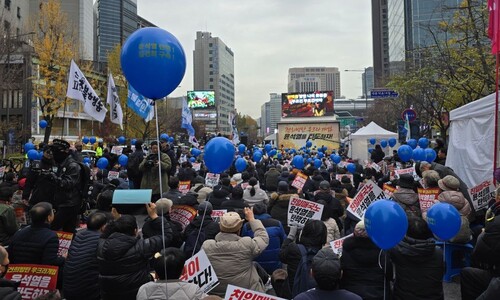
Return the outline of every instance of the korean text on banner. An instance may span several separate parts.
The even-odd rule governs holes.
[[[390,186],[392,185],[384,184],[383,185],[383,190],[387,197],[388,198],[392,198],[393,193],[397,190],[396,187]]]
[[[385,194],[373,181],[369,180],[358,192],[350,203],[346,210],[348,211],[360,219],[362,219],[366,211],[370,204],[380,199],[386,198]]]
[[[409,167],[411,168],[399,169],[394,170],[395,174],[395,178],[399,179],[399,176],[403,174],[409,174],[413,176],[415,181],[419,181],[420,179],[416,172],[414,167]]]
[[[226,212],[227,214],[227,209],[222,209],[224,210],[213,210],[211,214],[211,216],[214,221],[218,223],[220,222],[220,217],[222,217]]]
[[[437,199],[440,192],[440,188],[430,188],[428,189],[418,188],[418,195],[420,207],[422,213],[426,213],[429,209],[435,202]]]
[[[184,230],[189,223],[194,219],[197,213],[197,210],[190,206],[186,205],[173,205],[170,213],[170,217],[172,221],[175,221],[181,224],[183,229]]]
[[[27,264],[11,264],[8,269],[4,278],[10,280],[21,283],[20,284],[17,290],[21,295],[23,299],[34,299],[51,291],[56,289],[58,272],[58,266]]]
[[[255,291],[243,288],[229,284],[226,290],[226,294],[225,295],[224,300],[241,300],[246,299],[257,300],[285,300],[285,299]]]
[[[202,248],[197,254],[185,262],[184,268],[180,280],[196,284],[202,289],[204,293],[207,293],[219,284],[218,279],[208,258],[204,250]]]
[[[294,180],[291,185],[292,186],[298,189],[298,190],[302,190],[306,182],[308,177],[304,173],[300,172],[298,172]]]
[[[207,173],[206,175],[205,184],[210,187],[214,187],[214,186],[218,185],[220,177],[220,174],[211,173]]]
[[[120,125],[120,127],[123,131],[123,126],[122,122],[123,118],[123,113],[118,95],[117,91],[112,74],[110,73],[108,77],[108,89],[107,98],[106,102],[110,105],[111,110],[110,115],[110,119],[112,123]]]
[[[56,231],[59,241],[58,256],[62,256],[66,254],[67,254],[71,244],[73,236],[73,233],[71,233],[60,231]]]
[[[342,254],[343,244],[346,238],[353,236],[353,234],[350,234],[346,236],[336,240],[330,242],[333,252],[339,256],[343,255]]]
[[[190,189],[191,182],[189,181],[180,181],[179,184],[179,191],[183,194],[187,194]]]
[[[472,188],[468,190],[474,206],[475,210],[479,210],[487,207],[488,202],[495,197],[495,187],[493,184],[493,179],[487,180]]]
[[[307,220],[312,219],[320,220],[324,207],[324,205],[313,202],[296,197],[290,198],[288,209],[288,226],[294,226],[303,227],[307,221]]]

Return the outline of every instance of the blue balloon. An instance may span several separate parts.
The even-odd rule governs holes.
[[[92,136],[93,137],[90,137],[89,141],[92,145],[93,144],[96,142],[96,137]]]
[[[392,137],[393,138],[389,138],[388,143],[390,147],[394,147],[397,143],[397,142],[396,138]]]
[[[140,93],[146,97],[154,100],[163,98],[168,95],[177,88],[184,76],[186,68],[186,60],[184,51],[178,40],[170,33],[160,28],[154,27],[148,27],[137,30],[129,36],[123,45],[121,53],[121,64],[123,72],[128,82]],[[148,46],[157,46],[153,49]]]
[[[324,157],[324,153],[322,152],[318,152],[317,156],[318,154],[318,158],[320,158],[320,159]]]
[[[263,154],[260,150],[256,150],[256,152],[255,150],[252,157],[253,159],[253,161],[257,163],[261,161]]]
[[[247,168],[247,164],[245,159],[241,158],[237,158],[235,162],[235,167],[238,172],[242,172]]]
[[[402,162],[406,162],[410,160],[412,157],[413,153],[413,149],[408,145],[401,145],[398,149],[398,151],[397,152],[399,157]]]
[[[426,158],[426,154],[424,150],[425,149],[419,148],[415,148],[417,149],[413,149],[413,153],[412,156],[414,161],[424,161]]]
[[[123,136],[120,136],[118,139],[119,144],[125,144],[126,140],[127,139]]]
[[[132,139],[131,141],[131,145],[135,145],[137,141],[136,139]]]
[[[312,142],[311,141],[307,141],[306,143],[306,147],[309,148],[312,146]]]
[[[292,164],[295,168],[299,169],[303,169],[304,167],[304,157],[303,159],[302,155],[295,155],[292,160]]]
[[[307,158],[306,160],[308,164],[313,163],[313,159],[311,158]]]
[[[194,163],[196,160],[196,158],[194,157],[190,157],[190,162]]]
[[[273,157],[277,154],[277,150],[275,149],[271,149],[273,150],[269,151],[269,156]]]
[[[407,142],[408,145],[413,149],[415,149],[417,146],[417,142],[418,144],[417,140],[413,139],[409,139]]]
[[[39,151],[38,152],[38,158],[36,159],[41,160],[43,158],[43,154],[44,154],[42,150],[41,150]]]
[[[333,161],[337,164],[341,162],[341,156],[337,155],[335,155],[333,159]]]
[[[424,151],[425,151],[425,160],[430,163],[432,163],[437,157],[436,151],[434,149],[430,148],[426,148]]]
[[[230,167],[233,161],[235,154],[235,150],[234,146],[231,141],[226,138],[222,137],[215,137],[208,142],[205,147],[203,160],[204,160],[206,166],[211,173],[216,173],[220,174],[226,170]]]
[[[266,144],[264,147],[265,152],[268,153],[271,151],[272,147],[272,145],[270,144]]]
[[[169,143],[173,143],[174,141],[174,137],[169,137],[168,140]]]
[[[314,166],[317,170],[318,169],[321,167],[322,163],[323,162],[319,159],[315,159],[314,162]]]
[[[335,154],[333,153],[330,155],[330,159],[333,161],[335,157]]]
[[[356,165],[353,163],[349,163],[346,168],[347,168],[347,170],[351,173],[355,173],[356,169]]]
[[[449,240],[455,236],[459,232],[461,225],[461,221],[460,214],[457,209],[453,206],[447,203],[438,203],[429,208],[427,215],[427,222],[432,232],[439,238],[445,241]]]
[[[40,120],[39,124],[40,128],[44,129],[45,128],[46,128],[48,124],[46,120]]]
[[[370,204],[364,216],[365,227],[369,237],[380,248],[386,250],[391,248],[398,244],[402,240],[406,233],[408,226],[408,222],[406,214],[400,205],[393,201],[383,199],[374,202]]]
[[[89,142],[89,138],[85,136],[82,138],[82,141],[84,144],[88,144]]]
[[[105,169],[108,165],[109,164],[108,160],[104,157],[101,157],[97,162],[97,167],[101,170]]]
[[[169,137],[168,134],[164,133],[163,132],[160,136],[160,140],[163,140],[168,141]]]
[[[371,138],[370,137],[369,142],[371,145],[375,145],[376,141],[376,139],[375,138]]]
[[[422,149],[426,149],[429,145],[429,140],[427,138],[423,137],[418,140],[418,144]]]
[[[197,149],[198,148],[194,148],[191,150],[191,154],[195,157],[197,157],[201,154],[201,150]]]
[[[277,157],[280,161],[282,158],[282,153],[281,152],[277,154]]]
[[[90,163],[90,158],[88,157],[84,157],[83,159],[83,163]]]
[[[372,153],[374,150],[374,148],[369,148],[368,151],[370,153]]]
[[[381,140],[380,143],[381,147],[383,148],[387,147],[388,143],[386,140]]]
[[[37,160],[39,155],[37,150],[33,149],[32,149],[28,151],[27,154],[28,159],[33,160]]]
[[[123,154],[121,154],[118,158],[118,162],[121,166],[126,167],[128,163],[128,156]]]
[[[24,150],[26,153],[33,149],[35,149],[35,145],[33,143],[29,142],[27,143],[25,143],[24,148]]]
[[[246,146],[243,144],[239,144],[238,146],[238,150],[240,154],[244,153],[246,149]]]

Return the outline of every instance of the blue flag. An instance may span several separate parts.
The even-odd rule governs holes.
[[[142,95],[138,92],[129,84],[128,89],[127,105],[136,113],[142,118],[146,120],[146,122],[151,120],[154,113],[154,110],[152,104],[153,100],[147,98]]]

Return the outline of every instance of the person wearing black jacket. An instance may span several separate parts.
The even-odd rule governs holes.
[[[213,207],[210,202],[205,201],[198,206],[198,211],[197,216],[187,225],[183,233],[183,238],[186,242],[184,250],[185,254],[189,257],[192,257],[192,252],[195,246],[194,244],[197,243],[196,248],[201,248],[201,246],[205,240],[214,239],[216,235],[220,232],[220,228],[219,224],[212,219],[211,214],[213,210]],[[198,233],[200,232],[200,228],[203,228],[204,240],[198,237]],[[193,238],[196,234],[196,238],[191,240],[188,241],[188,237],[193,236]],[[197,238],[198,240],[196,243]]]
[[[31,206],[43,201],[52,202],[54,194],[55,184],[50,173],[52,173],[55,164],[52,151],[49,147],[45,147],[43,151],[43,156],[39,162],[32,162],[27,175],[25,187],[22,194],[22,199],[27,200]]]
[[[221,209],[227,209],[229,213],[231,211],[237,212],[241,216],[245,217],[244,216],[243,209],[248,206],[244,203],[243,196],[243,189],[239,186],[235,186],[232,190],[231,196],[230,199],[225,201],[221,203]]]
[[[22,300],[21,294],[17,291],[18,285],[19,287],[20,282],[16,282],[9,280],[3,278],[10,262],[7,250],[4,247],[0,246],[0,299],[7,300]]]
[[[229,200],[233,188],[230,184],[230,179],[228,178],[222,178],[219,185],[216,185],[213,189],[212,193],[207,197],[208,200],[212,205],[215,210],[221,209],[222,202]]]
[[[129,178],[133,183],[133,189],[139,189],[141,184],[142,176],[142,172],[139,171],[139,164],[144,160],[145,154],[142,147],[143,141],[138,139],[135,144],[135,151],[129,155],[127,167],[127,174]]]
[[[97,256],[99,267],[99,280],[101,296],[104,300],[112,299],[129,300],[135,300],[138,291],[141,285],[152,280],[149,271],[149,261],[155,253],[160,251],[163,247],[163,238],[167,248],[170,244],[172,239],[172,231],[168,222],[164,222],[164,236],[157,235],[147,239],[138,239],[137,236],[138,231],[136,219],[132,216],[128,215],[122,215],[119,219],[109,224],[106,228],[98,243],[97,252]],[[161,222],[161,218],[158,217],[154,203],[146,204],[149,217],[155,222]]]
[[[171,221],[170,215],[171,209],[173,205],[173,201],[165,198],[160,198],[156,203],[156,212],[158,216],[163,216],[164,222],[168,222],[172,231],[172,241],[170,246],[180,248],[183,243],[182,233],[183,229],[181,224],[175,221]],[[161,222],[156,222],[150,218],[146,218],[145,222],[142,228],[142,234],[144,238],[149,238],[156,235],[161,235],[162,226]]]
[[[381,144],[377,144],[371,154],[370,158],[373,162],[378,163],[383,160],[383,159],[385,156],[385,154],[380,145]]]
[[[170,157],[171,163],[171,168],[169,172],[168,173],[169,177],[174,176],[176,176],[175,175],[177,171],[177,167],[179,164],[174,151],[171,147],[167,140],[163,139],[160,140],[161,148],[161,152],[165,153]]]
[[[105,214],[97,212],[90,215],[87,222],[87,229],[78,232],[75,236],[68,251],[68,255],[66,261],[63,274],[64,281],[63,289],[64,295],[67,300],[100,300],[99,281],[99,272],[98,261],[96,255],[96,251],[99,238],[109,220]]]
[[[318,202],[316,201],[322,200],[326,202],[326,206],[323,208],[326,213],[326,219],[331,218],[335,220],[340,231],[342,231],[343,227],[343,222],[342,224],[341,218],[344,214],[344,210],[340,202],[340,200],[335,198],[332,194],[330,187],[330,183],[327,181],[322,181],[319,185],[319,190],[314,196],[313,201]]]

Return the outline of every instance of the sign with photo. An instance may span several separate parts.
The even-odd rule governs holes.
[[[324,205],[314,202],[302,199],[297,197],[290,198],[288,209],[288,226],[294,226],[303,227],[307,221],[307,220],[312,219],[320,220],[324,207]]]

